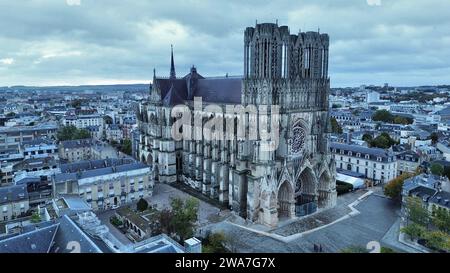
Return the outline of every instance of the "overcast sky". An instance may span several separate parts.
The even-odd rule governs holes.
[[[248,26],[254,26],[255,22],[274,22],[277,18],[280,25],[288,25],[293,33],[303,30],[320,30],[330,35],[330,75],[333,87],[388,83],[403,86],[438,84],[450,84],[450,0],[444,0],[239,0],[204,0],[31,0],[0,0],[0,86],[21,85],[64,85],[130,83],[147,83],[151,80],[154,66],[159,76],[168,76],[170,61],[170,45],[174,44],[177,75],[183,77],[194,63],[200,73],[205,76],[241,75],[243,71],[243,31]]]

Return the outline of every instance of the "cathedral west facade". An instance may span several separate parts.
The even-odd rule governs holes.
[[[263,23],[246,29],[244,36],[244,75],[240,77],[207,78],[202,76],[194,66],[185,77],[177,77],[172,53],[170,76],[165,78],[154,75],[149,100],[139,106],[137,115],[141,136],[139,146],[139,159],[153,167],[153,180],[163,183],[183,183],[214,199],[218,200],[249,221],[275,227],[280,219],[305,216],[318,210],[333,207],[336,203],[335,165],[328,149],[329,119],[329,95],[330,81],[328,76],[329,36],[318,32],[301,32],[297,35],[290,34],[288,27],[270,23]],[[216,114],[233,124],[239,124],[244,116],[246,131],[250,130],[251,121],[248,116],[224,114],[226,106],[235,105],[277,106],[279,110],[278,142],[274,149],[263,149],[263,139],[242,139],[236,136],[230,139],[187,138],[180,140],[173,139],[172,128],[178,117],[171,115],[175,105],[183,105],[192,110],[192,125],[195,118],[200,118],[202,126]],[[195,100],[201,98],[203,106],[218,105],[224,111],[215,113],[210,111],[194,109]],[[256,131],[263,130],[263,126],[257,125]],[[274,130],[270,123],[268,128]]]

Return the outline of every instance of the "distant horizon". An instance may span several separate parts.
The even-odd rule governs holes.
[[[150,82],[132,82],[126,83],[120,82],[116,82],[97,84],[88,83],[86,84],[66,84],[44,85],[25,85],[21,84],[8,86],[4,86],[0,85],[0,88],[27,87],[30,88],[36,87],[34,88],[44,88],[49,87],[53,88],[58,87],[78,87],[101,86],[115,86],[138,85],[147,85],[152,84],[151,80]],[[403,88],[424,87],[446,86],[450,86],[450,83],[446,84],[436,84],[414,85],[392,85],[388,83],[390,88],[391,87]],[[348,86],[331,86],[332,89],[337,88],[357,88],[363,86],[384,86],[384,83],[382,84],[363,83],[363,84]]]
[[[188,74],[191,65],[196,65],[200,74],[223,75],[243,74],[243,42],[245,28],[254,26],[256,22],[277,23],[281,26],[287,26],[292,34],[317,30],[330,36],[329,67],[332,88],[356,87],[366,83],[381,85],[386,82],[393,86],[406,86],[443,85],[450,83],[450,38],[448,34],[450,27],[450,1],[434,0],[423,1],[415,0],[349,0],[345,1],[325,0],[289,0],[267,1],[256,0],[240,1],[236,0],[199,2],[177,0],[161,2],[138,0],[128,3],[121,1],[85,1],[54,0],[50,1],[10,1],[0,9],[0,28],[2,32],[0,39],[0,86],[67,86],[142,83],[150,83],[154,67],[159,75],[168,75],[170,66],[170,54],[172,45],[178,75]]]

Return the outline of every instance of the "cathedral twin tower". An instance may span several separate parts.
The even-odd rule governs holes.
[[[329,86],[328,69],[328,58],[329,38],[327,34],[309,32],[291,35],[287,26],[267,23],[246,28],[244,38],[244,77],[207,78],[200,75],[194,66],[189,74],[181,78],[176,78],[173,60],[170,78],[154,77],[149,101],[141,104],[137,113],[141,135],[139,154],[142,161],[152,166],[155,180],[164,183],[183,183],[222,203],[244,218],[251,221],[275,227],[281,219],[306,216],[318,210],[333,207],[336,201],[335,166],[328,149],[329,120],[328,105]],[[243,141],[237,138],[230,140],[188,140],[176,141],[170,137],[170,127],[175,122],[170,113],[174,105],[183,104],[193,109],[193,97],[201,97],[203,102],[217,104],[224,108],[228,105],[279,105],[279,145],[269,158],[258,152],[260,142],[252,140]],[[211,113],[198,113],[205,121],[211,118]],[[241,116],[237,115],[229,118],[238,120]]]
[[[287,78],[289,79],[298,77],[307,78],[327,78],[329,38],[327,34],[322,34],[315,32],[300,33],[299,35],[291,35],[287,26],[283,26],[279,27],[275,24],[260,24],[254,28],[250,27],[246,29],[244,41],[244,78]]]

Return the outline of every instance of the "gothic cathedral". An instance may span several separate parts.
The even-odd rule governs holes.
[[[263,23],[246,29],[244,37],[244,77],[202,77],[193,66],[188,76],[176,77],[173,53],[172,49],[170,76],[165,78],[154,75],[149,101],[140,104],[137,113],[140,132],[139,154],[140,160],[152,166],[154,181],[162,183],[183,183],[210,197],[219,201],[247,220],[274,227],[278,224],[279,220],[305,216],[320,210],[333,207],[336,203],[335,164],[328,150],[329,118],[329,93],[328,62],[329,36],[318,32],[301,32],[297,35],[291,35],[288,27],[270,23]],[[275,105],[279,110],[279,139],[275,150],[263,149],[261,138],[244,140],[237,137],[219,140],[193,138],[176,141],[171,135],[172,126],[176,121],[171,112],[175,105],[184,105],[192,110],[192,125],[195,118],[200,118],[202,126],[215,115],[237,124],[242,115],[224,115],[226,106]],[[195,98],[200,98],[204,106],[217,105],[224,110],[220,114],[195,109]],[[258,125],[257,131],[262,130],[264,126]],[[248,131],[249,119],[245,124]]]

